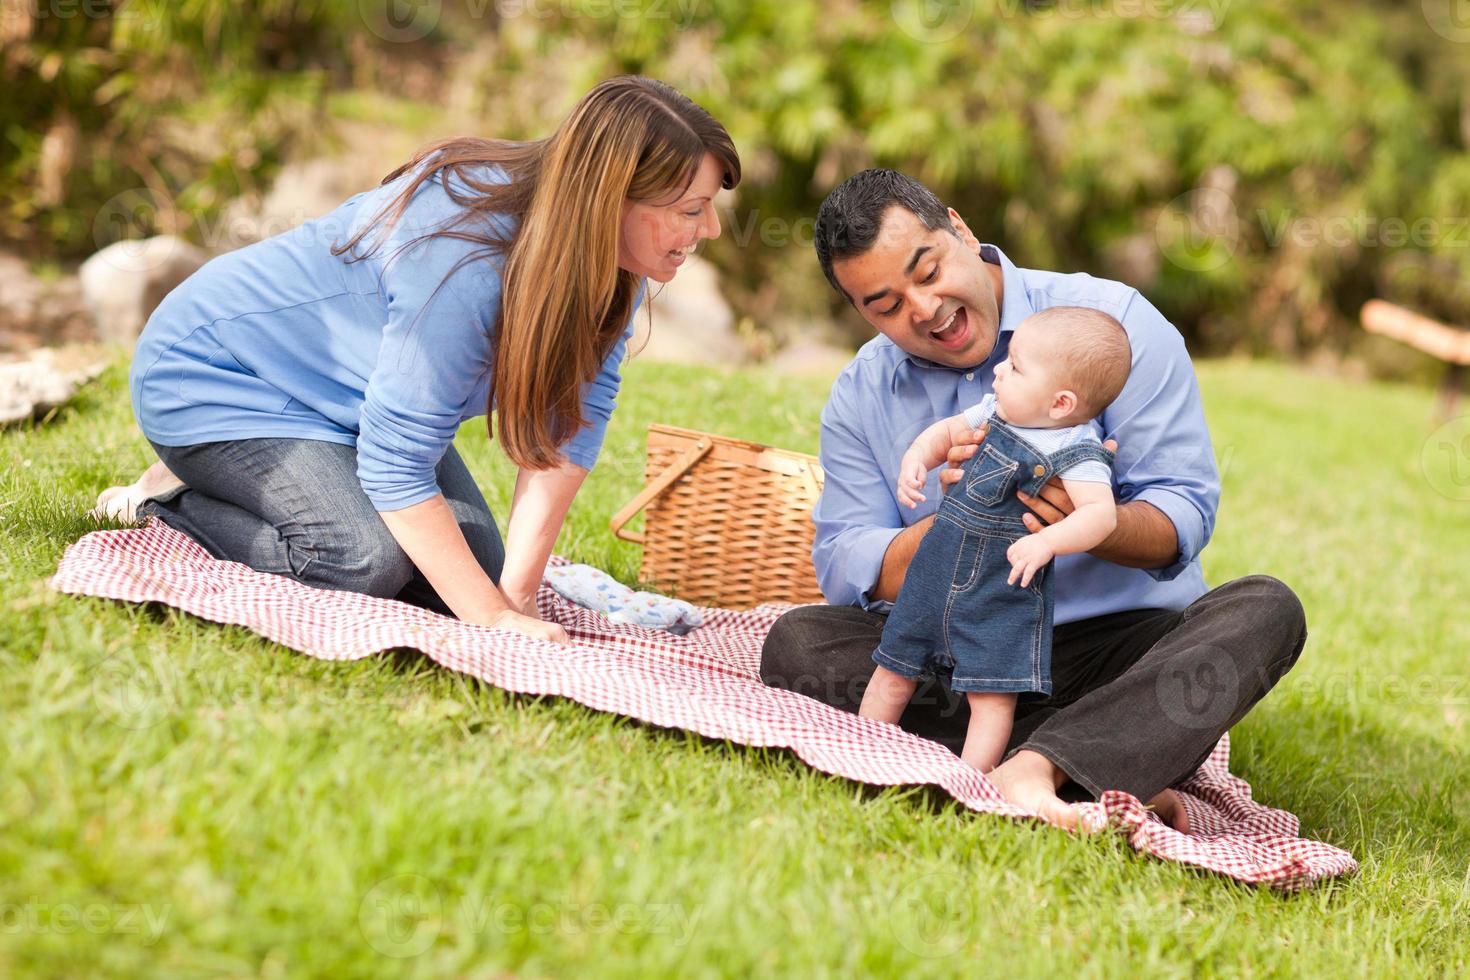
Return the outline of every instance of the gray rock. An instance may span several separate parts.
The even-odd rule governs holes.
[[[799,376],[835,378],[853,360],[854,354],[852,350],[808,338],[801,338],[784,348],[765,364],[775,372]]]
[[[236,199],[227,206],[216,233],[208,243],[214,252],[224,252],[292,230],[307,221],[330,212],[354,194],[377,186],[383,176],[408,159],[408,154],[396,158],[379,148],[356,147],[350,155],[308,159],[283,166],[264,195],[252,195]]]
[[[198,248],[178,237],[165,235],[141,240],[120,241],[104,248],[87,259],[79,269],[83,297],[94,318],[99,340],[131,347],[150,315],[167,294],[207,261],[208,256]]]
[[[106,367],[106,352],[94,346],[77,345],[65,348],[50,348],[0,361],[0,425],[30,419],[64,403],[72,397],[80,386],[95,377]]]
[[[91,317],[81,299],[81,290],[76,276],[70,275],[44,280],[33,274],[25,261],[14,254],[0,252],[0,351],[23,351],[46,345],[84,342],[94,337]]]
[[[734,313],[719,290],[717,273],[711,265],[696,256],[691,256],[668,285],[651,284],[652,331],[643,309],[639,311],[631,349],[633,356],[650,360],[688,364],[736,366],[750,362],[749,352],[736,334]]]
[[[0,253],[0,309],[6,317],[17,321],[30,319],[44,290],[41,281],[31,273],[27,263],[19,257],[8,253]]]

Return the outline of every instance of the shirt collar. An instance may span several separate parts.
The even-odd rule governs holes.
[[[998,247],[991,244],[981,243],[979,253],[984,262],[1001,266],[1003,281],[1003,292],[997,336],[997,348],[1000,343],[1000,335],[1013,331],[1019,323],[1034,312],[1021,272]],[[919,368],[963,373],[963,369],[955,368],[909,354],[895,344],[894,348],[900,355],[899,367]],[[890,385],[896,390],[899,379],[896,371]]]
[[[980,255],[987,262],[1000,265],[1003,273],[1003,299],[999,325],[999,333],[1012,332],[1020,322],[1035,312],[1021,272],[995,245],[981,244]]]

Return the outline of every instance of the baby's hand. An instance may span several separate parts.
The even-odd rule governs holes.
[[[927,472],[921,461],[911,458],[906,455],[901,463],[897,494],[899,501],[912,509],[916,507],[918,503],[927,500],[922,490],[927,478]]]
[[[1042,538],[1040,534],[1029,534],[1013,543],[1007,551],[1007,557],[1012,565],[1012,570],[1008,578],[1008,584],[1015,585],[1019,579],[1020,588],[1028,588],[1035,574],[1055,557],[1054,551]]]

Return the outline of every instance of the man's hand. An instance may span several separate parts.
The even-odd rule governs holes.
[[[1045,527],[1063,520],[1075,510],[1075,506],[1058,476],[1053,476],[1042,488],[1039,496],[1034,497],[1017,490],[1017,497],[1033,512],[1023,515],[1023,521],[1027,529],[1034,534],[1040,531]],[[1117,447],[1116,440],[1109,439],[1103,443],[1104,448],[1116,453]]]
[[[1053,550],[1039,534],[1033,533],[1017,540],[1007,549],[1007,557],[1013,566],[1007,581],[1009,585],[1016,585],[1019,578],[1020,588],[1027,588],[1036,574],[1055,557]]]
[[[988,423],[984,423],[977,429],[971,430],[968,441],[956,441],[947,454],[946,466],[940,473],[941,492],[947,494],[950,488],[964,476],[963,464],[975,455],[978,446],[983,442],[988,432]]]

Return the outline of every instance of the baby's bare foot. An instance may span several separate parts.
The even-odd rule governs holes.
[[[1156,795],[1148,802],[1148,806],[1168,825],[1180,833],[1189,834],[1188,815],[1178,795],[1171,789],[1165,789]]]
[[[1048,823],[1071,831],[1077,827],[1078,814],[1075,808],[1061,800],[1056,792],[1058,770],[1050,761],[1038,753],[1023,749],[988,773],[988,777],[1007,802],[1035,814]]]
[[[160,460],[150,466],[132,485],[108,487],[99,496],[91,515],[98,519],[105,519],[125,523],[136,522],[138,506],[146,500],[163,495],[184,485]]]

